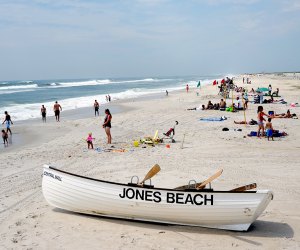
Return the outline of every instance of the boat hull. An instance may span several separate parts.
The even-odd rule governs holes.
[[[102,216],[163,223],[196,226],[241,231],[247,231],[252,222],[256,220],[265,209],[273,197],[273,192],[266,190],[251,192],[198,191],[178,191],[170,189],[151,188],[147,188],[103,181],[76,175],[53,168],[45,166],[43,172],[43,182],[42,186],[43,194],[47,202],[52,206],[75,212]]]

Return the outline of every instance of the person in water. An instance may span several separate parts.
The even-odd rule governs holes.
[[[6,123],[6,132],[7,134],[9,130],[10,134],[12,134],[12,132],[10,128],[10,127],[13,123],[10,116],[6,110],[4,113],[5,114],[5,118],[2,124]]]
[[[62,111],[62,108],[60,104],[59,105],[57,101],[56,101],[53,108],[55,114],[56,120],[58,123],[60,120],[60,111]]]
[[[92,133],[89,133],[87,139],[86,140],[88,145],[88,149],[91,149],[89,148],[93,149],[93,140],[96,139],[92,137]]]
[[[46,109],[44,105],[42,105],[41,109],[42,121],[45,122],[46,122]]]
[[[94,103],[95,117],[97,113],[98,117],[99,115],[99,108],[100,106],[98,102],[97,101],[96,99]]]
[[[112,143],[112,138],[110,130],[111,128],[111,124],[112,116],[109,110],[110,109],[105,109],[105,113],[106,115],[104,120],[103,127],[105,130],[107,137],[107,143],[110,144]]]
[[[2,130],[2,137],[4,146],[8,146],[8,134],[3,128]]]

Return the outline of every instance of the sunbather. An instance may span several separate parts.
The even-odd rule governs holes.
[[[279,88],[277,88],[276,91],[275,91],[271,94],[276,97],[277,96],[278,98],[279,92]]]
[[[197,107],[193,108],[189,108],[186,110],[205,110],[205,105],[204,105]]]
[[[276,114],[272,117],[275,118],[292,118],[293,116],[290,112],[290,110],[287,110],[287,113],[280,114]]]
[[[252,119],[251,120],[250,122],[244,121],[239,121],[241,122],[235,121],[233,122],[236,124],[246,124],[253,125],[257,125],[257,121],[256,121]]]

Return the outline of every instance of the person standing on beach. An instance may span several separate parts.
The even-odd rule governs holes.
[[[6,110],[4,113],[5,114],[5,118],[2,124],[6,123],[6,130],[7,134],[9,130],[11,136],[12,133],[10,127],[13,123],[10,116]]]
[[[98,115],[99,117],[99,108],[100,106],[98,102],[97,101],[96,99],[94,103],[95,117],[97,113]]]
[[[41,109],[42,121],[45,122],[46,122],[46,109],[44,105],[42,105]]]
[[[104,120],[103,127],[105,130],[107,137],[107,143],[110,144],[112,143],[112,138],[110,130],[111,128],[111,124],[112,116],[109,110],[110,109],[105,109],[105,112],[106,116]]]
[[[56,120],[58,123],[60,120],[60,111],[62,111],[62,108],[60,104],[59,105],[57,101],[56,101],[53,108],[55,114]]]
[[[272,87],[270,83],[268,87],[268,93],[270,97],[272,92]]]
[[[187,83],[186,85],[186,90],[187,94],[189,90],[189,85]]]
[[[111,97],[112,96],[108,95],[108,102],[111,102]]]
[[[2,132],[2,136],[4,147],[7,146],[8,146],[8,134],[3,128]]]
[[[264,113],[263,110],[263,106],[258,106],[258,111],[257,109],[258,117],[258,128],[257,137],[260,137],[260,130],[262,130],[262,136],[264,136],[264,123],[262,122],[267,121],[264,118],[264,116],[268,116],[266,117],[270,118],[270,116]]]
[[[265,127],[266,131],[266,135],[268,139],[269,142],[270,136],[274,142],[273,132],[274,128],[273,130],[272,121],[271,123],[272,118],[268,118],[268,122],[267,122]]]

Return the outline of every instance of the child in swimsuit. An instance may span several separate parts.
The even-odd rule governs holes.
[[[8,134],[3,128],[2,133],[3,142],[4,146],[6,146],[4,145],[8,146]]]
[[[262,130],[262,136],[264,136],[264,125],[263,121],[265,121],[264,116],[267,116],[269,118],[270,116],[264,113],[263,110],[263,106],[258,106],[258,111],[257,109],[258,117],[258,128],[257,137],[260,137],[260,130]]]
[[[87,139],[86,140],[88,145],[88,149],[91,149],[89,148],[93,149],[93,140],[96,139],[92,137],[92,133],[89,133]]]
[[[273,127],[271,121],[273,119],[269,118],[268,117],[268,122],[267,122],[265,127],[266,131],[266,135],[268,138],[268,142],[269,140],[269,139],[271,136],[273,141],[274,141],[273,134]]]

